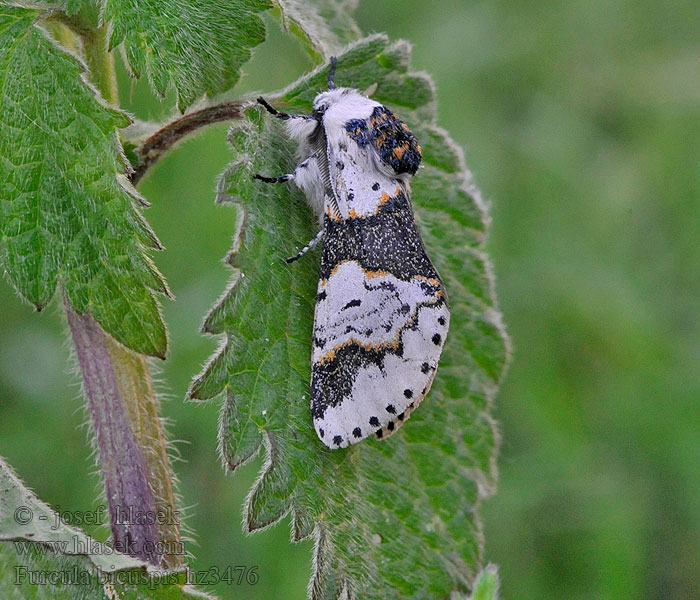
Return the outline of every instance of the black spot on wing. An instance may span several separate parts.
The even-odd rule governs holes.
[[[345,310],[354,307],[360,306],[362,303],[360,299],[354,299],[350,301],[340,310]]]

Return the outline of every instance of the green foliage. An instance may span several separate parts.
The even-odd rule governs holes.
[[[8,465],[0,457],[0,596],[5,600],[102,600],[106,598],[131,598],[138,600],[206,599],[211,597],[186,585],[187,576],[184,571],[170,572],[157,572],[141,561],[119,553],[59,519],[59,515],[27,489]],[[36,584],[33,579],[50,583]]]
[[[351,46],[338,57],[337,84],[362,88],[376,83],[376,98],[404,108],[398,112],[425,141],[424,167],[415,178],[413,200],[424,241],[445,282],[449,295],[453,322],[433,390],[405,427],[388,441],[369,440],[344,450],[329,451],[317,438],[311,423],[308,398],[312,319],[318,273],[318,251],[290,266],[283,262],[315,234],[318,226],[298,191],[253,180],[252,173],[279,174],[294,168],[294,150],[277,122],[254,107],[247,110],[248,119],[229,136],[237,158],[221,179],[219,201],[234,199],[239,203],[239,235],[228,261],[237,270],[232,284],[204,322],[204,332],[225,335],[225,343],[192,384],[190,397],[204,399],[225,395],[219,443],[225,460],[233,470],[265,447],[267,461],[246,505],[246,522],[250,531],[266,527],[291,512],[295,541],[314,535],[316,542],[312,598],[336,599],[345,591],[353,598],[419,598],[448,596],[452,591],[470,591],[482,563],[482,537],[477,512],[479,500],[493,488],[495,476],[494,457],[497,435],[488,410],[506,360],[506,340],[494,302],[488,261],[484,253],[486,211],[471,186],[461,156],[445,133],[435,126],[433,86],[427,77],[409,73],[410,47],[404,42],[390,43],[384,35],[374,35]],[[326,86],[327,69],[324,65],[276,96],[280,106],[307,109],[313,96]]]
[[[498,600],[499,582],[497,567],[489,563],[482,571],[479,575],[475,583],[473,592],[469,600]]]
[[[287,27],[304,41],[307,49],[314,53],[318,53],[324,58],[328,58],[339,51],[346,44],[360,37],[360,31],[351,16],[357,4],[357,0],[275,0],[281,10],[284,21]]]
[[[148,355],[165,356],[166,334],[154,292],[168,293],[165,282],[144,251],[147,247],[158,248],[160,244],[135,205],[142,200],[124,177],[124,164],[116,129],[130,124],[127,115],[103,104],[84,80],[81,65],[47,38],[45,32],[35,24],[39,11],[0,6],[0,214],[0,260],[15,290],[40,310],[51,300],[59,281],[72,307],[81,314],[89,310],[104,329],[130,348]]]
[[[271,6],[270,0],[213,0],[203,3],[196,0],[150,0],[139,2],[120,0],[105,0],[104,17],[111,22],[110,50],[123,42],[129,66],[137,77],[147,72],[153,90],[163,96],[172,82],[178,94],[178,105],[182,110],[204,94],[211,95],[230,89],[240,76],[240,66],[250,59],[251,48],[265,40],[265,26],[258,14]]]

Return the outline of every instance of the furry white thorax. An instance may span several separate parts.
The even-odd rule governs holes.
[[[315,146],[313,135],[320,122],[312,116],[295,116],[287,120],[286,125],[289,136],[299,144],[297,155],[304,167],[296,170],[294,182],[305,194],[308,203],[322,224],[325,205],[327,200],[319,161],[319,153],[324,152],[326,160],[320,161],[332,165],[334,148],[338,141],[346,139],[345,124],[352,119],[368,119],[375,108],[381,104],[365,96],[354,88],[339,88],[319,93],[313,103],[314,112],[322,114],[320,124],[325,133],[326,148]],[[373,156],[370,160],[374,162]]]
[[[314,110],[321,110],[325,107],[323,115],[323,124],[326,131],[335,127],[343,127],[349,119],[368,119],[376,107],[381,106],[381,104],[365,96],[357,90],[352,88],[338,88],[323,92],[317,95],[314,101]]]

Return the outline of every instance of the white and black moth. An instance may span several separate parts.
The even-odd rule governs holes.
[[[261,98],[257,101],[278,118],[285,120],[289,136],[298,142],[300,163],[293,173],[276,177],[254,176],[271,184],[292,181],[304,192],[311,208],[318,214],[323,229],[300,253],[286,261],[292,263],[322,239],[322,252],[313,331],[311,411],[317,435],[329,448],[343,448],[373,434],[382,439],[396,431],[427,394],[434,378],[449,325],[450,316],[442,283],[427,254],[415,224],[409,196],[411,179],[421,162],[421,150],[415,135],[388,108],[351,88],[334,88],[335,59],[331,60],[328,90],[315,96],[312,115],[292,115],[277,111]]]

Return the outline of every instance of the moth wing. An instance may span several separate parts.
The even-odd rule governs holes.
[[[412,175],[420,159],[420,148],[408,129],[382,106],[372,102],[366,119],[333,118],[334,127],[326,119],[327,153],[331,189],[327,191],[323,249],[315,314],[312,363],[311,406],[315,429],[323,442],[331,448],[345,447],[373,434],[383,438],[396,431],[426,395],[433,381],[448,329],[450,317],[441,281],[426,253],[414,221],[407,186],[399,170]],[[381,153],[404,159],[400,166],[385,161]],[[343,114],[356,114],[354,109]]]
[[[402,280],[392,274],[366,270],[359,261],[349,260],[338,265],[329,279],[320,281],[315,315],[311,394],[312,413],[316,430],[323,442],[331,448],[345,447],[374,433],[382,438],[397,430],[427,393],[433,380],[449,325],[449,312],[443,300],[439,281],[429,282],[421,278]]]
[[[332,448],[345,447],[374,433],[381,438],[395,432],[426,395],[433,381],[449,325],[449,313],[442,284],[426,253],[415,224],[407,192],[397,180],[365,168],[362,155],[349,153],[344,159],[349,165],[335,171],[336,188],[348,194],[340,203],[342,213],[349,204],[359,208],[350,210],[347,218],[325,217],[325,232],[314,324],[314,341],[312,361],[311,406],[316,431],[324,443]],[[362,190],[360,197],[351,198],[349,190]]]

